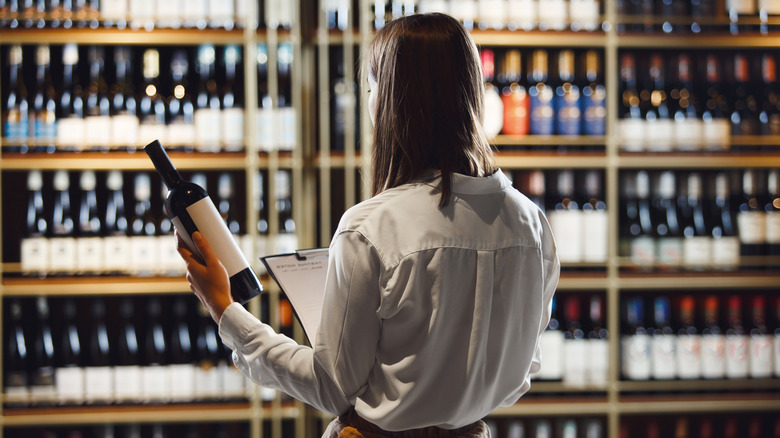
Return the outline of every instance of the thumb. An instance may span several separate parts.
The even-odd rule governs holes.
[[[193,241],[203,258],[203,261],[206,266],[210,266],[220,263],[216,255],[211,246],[207,240],[202,234],[201,232],[197,231],[193,235]]]

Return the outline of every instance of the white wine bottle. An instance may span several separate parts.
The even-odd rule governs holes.
[[[165,202],[166,209],[176,229],[194,254],[199,254],[191,240],[192,233],[199,230],[209,242],[218,258],[224,265],[230,277],[231,292],[234,300],[243,304],[261,292],[262,286],[236,243],[213,202],[200,186],[184,180],[173,165],[159,141],[155,140],[144,148],[165,184],[170,190]]]

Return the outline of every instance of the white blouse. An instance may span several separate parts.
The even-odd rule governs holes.
[[[551,230],[542,212],[499,171],[484,179],[454,174],[450,202],[444,209],[438,209],[437,174],[384,192],[349,209],[342,218],[331,243],[323,315],[314,348],[298,344],[258,320],[237,303],[228,307],[218,325],[223,342],[233,350],[233,360],[240,370],[258,384],[273,387],[326,412],[339,415],[353,405],[360,416],[386,430],[394,431],[433,426],[455,429],[481,419],[500,406],[513,405],[530,387],[529,375],[540,370],[539,337],[550,319],[551,299],[558,282],[560,267]]]

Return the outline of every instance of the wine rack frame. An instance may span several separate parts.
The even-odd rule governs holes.
[[[472,31],[479,46],[503,47],[594,48],[604,51],[607,96],[607,133],[604,137],[524,136],[497,136],[492,143],[497,146],[567,146],[567,153],[499,151],[497,164],[504,169],[596,168],[605,171],[609,226],[609,257],[601,272],[593,274],[562,273],[559,291],[604,291],[607,303],[607,327],[610,332],[609,379],[604,387],[573,388],[556,382],[535,382],[529,395],[512,407],[496,410],[494,417],[593,415],[606,418],[608,438],[618,438],[620,415],[713,412],[780,412],[780,379],[622,382],[619,373],[619,304],[621,292],[652,289],[701,291],[736,288],[749,290],[780,287],[780,273],[756,275],[732,274],[626,274],[620,270],[627,263],[618,256],[618,172],[625,169],[672,169],[763,168],[780,167],[780,136],[732,137],[732,154],[621,154],[617,140],[618,51],[622,49],[697,49],[780,48],[780,34],[765,36],[695,35],[646,35],[618,34],[615,0],[604,0],[603,31],[589,33],[571,32]],[[147,45],[241,44],[244,54],[246,148],[244,153],[197,154],[171,153],[172,158],[182,170],[243,170],[247,176],[246,203],[251,206],[256,195],[250,181],[254,171],[292,170],[294,218],[301,247],[327,246],[334,228],[332,198],[340,197],[348,207],[370,196],[367,181],[360,176],[370,172],[369,154],[357,150],[358,138],[363,146],[371,143],[372,125],[365,109],[356,119],[354,112],[347,112],[345,150],[333,151],[330,144],[330,114],[329,49],[338,46],[343,50],[345,78],[358,74],[359,106],[367,109],[366,77],[349,61],[366,51],[372,35],[371,0],[359,0],[357,29],[349,19],[348,29],[336,33],[321,25],[310,33],[300,23],[326,22],[325,12],[306,1],[296,2],[298,19],[290,30],[259,30],[255,21],[257,2],[246,0],[248,9],[240,30],[146,30],[114,29],[22,30],[0,29],[0,45],[76,42],[80,44]],[[23,409],[0,409],[0,438],[6,426],[95,424],[99,423],[240,421],[249,423],[252,437],[263,437],[263,422],[271,421],[271,438],[282,437],[282,420],[295,420],[296,437],[317,436],[330,418],[298,402],[262,401],[257,387],[247,403]],[[257,43],[268,45],[268,66],[276,66],[278,42],[291,42],[294,51],[292,99],[298,120],[296,148],[290,152],[261,152],[256,140],[254,118],[257,106]],[[191,293],[184,279],[123,277],[27,279],[1,277],[0,297]],[[17,156],[0,153],[0,172],[37,169],[104,170],[153,170],[143,154],[84,152],[78,154]],[[268,180],[270,241],[279,228],[273,177]],[[278,88],[277,68],[268,68],[269,91],[275,108]],[[269,278],[263,278],[273,308],[278,305],[279,291]],[[770,153],[738,152],[741,145],[777,147]],[[333,171],[344,173],[343,193],[333,193]],[[2,263],[0,273],[21,271],[17,263]],[[255,208],[247,208],[247,223],[256,224],[259,215]],[[578,147],[604,146],[603,152],[577,152]],[[259,299],[250,303],[250,312],[260,316]],[[714,391],[706,395],[680,394],[676,391]],[[293,337],[304,339],[302,329],[296,323]],[[275,312],[271,312],[271,325],[279,326]],[[256,238],[256,228],[250,225],[247,233]],[[755,389],[775,392],[754,394]]]

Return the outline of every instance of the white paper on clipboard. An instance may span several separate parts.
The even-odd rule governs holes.
[[[326,276],[328,264],[328,248],[300,250],[294,253],[260,257],[272,277],[278,284],[289,300],[312,346],[315,345],[317,332],[320,322],[324,296]]]

